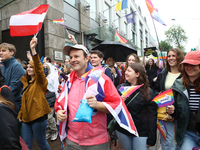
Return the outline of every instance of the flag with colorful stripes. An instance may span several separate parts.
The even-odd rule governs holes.
[[[62,18],[63,19],[59,19],[53,20],[54,25],[55,24],[59,24],[64,26],[64,19]]]
[[[165,125],[163,120],[159,120],[157,123],[157,127],[161,134],[164,139],[165,140],[166,140],[167,130],[167,129]]]
[[[146,4],[152,18],[157,21],[163,25],[167,26],[166,25],[163,21],[162,21],[160,16],[158,12],[158,9],[154,8],[153,4],[152,4],[151,0],[145,0]]]
[[[129,86],[123,86],[119,88],[119,90],[123,96],[127,98],[128,97],[135,91],[142,86],[144,85],[142,84],[143,85]]]
[[[167,90],[161,93],[155,97],[152,101],[154,101],[158,106],[159,107],[164,107],[170,105],[174,103],[174,98],[172,89],[168,89],[170,90]]]
[[[127,43],[127,40],[125,38],[121,37],[121,36],[117,31],[116,29],[115,32],[115,41],[119,41],[125,44]]]

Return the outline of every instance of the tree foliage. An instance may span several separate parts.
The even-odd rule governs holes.
[[[167,50],[174,48],[165,40],[160,42],[160,47],[161,51],[169,51]]]
[[[165,33],[165,34],[167,38],[166,40],[170,42],[170,43],[174,43],[176,47],[182,50],[184,50],[184,45],[187,41],[188,37],[187,38],[185,30],[180,26],[182,25],[174,25],[168,29]]]

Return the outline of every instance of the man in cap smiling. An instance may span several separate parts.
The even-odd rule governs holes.
[[[97,99],[94,95],[90,95],[86,96],[87,102],[90,107],[95,109],[98,112],[92,116],[92,123],[82,122],[72,122],[80,105],[80,101],[83,97],[85,93],[85,88],[87,83],[81,79],[81,76],[93,68],[93,67],[89,62],[89,55],[88,57],[89,51],[84,45],[78,45],[71,46],[64,46],[63,53],[70,56],[70,64],[73,70],[63,90],[57,100],[55,104],[55,111],[57,114],[57,120],[64,124],[67,123],[66,127],[62,126],[62,130],[59,131],[62,141],[66,143],[67,150],[81,149],[88,150],[94,149],[97,150],[109,150],[110,148],[109,143],[109,139],[107,131],[107,118],[106,113],[110,113],[106,107],[103,102],[107,102],[112,103],[112,102],[121,101],[121,99],[115,87],[109,77],[104,74],[101,76],[101,80],[103,80],[103,91],[103,97],[102,101],[97,100]],[[62,101],[64,101],[64,107],[61,106]]]

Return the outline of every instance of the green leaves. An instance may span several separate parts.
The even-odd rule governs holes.
[[[173,48],[169,43],[169,42],[165,40],[166,41],[161,41],[160,43],[160,47],[162,51],[168,51],[168,50]]]
[[[165,33],[166,37],[167,37],[166,41],[170,42],[168,43],[173,43],[176,47],[182,50],[184,50],[184,45],[187,41],[188,37],[187,38],[185,30],[180,26],[182,25],[174,25],[168,29]]]

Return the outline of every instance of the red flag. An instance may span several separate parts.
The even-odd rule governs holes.
[[[47,11],[49,7],[49,5],[48,4],[44,4],[30,10],[11,16],[10,21],[10,35],[13,36],[27,36],[35,34],[39,32],[42,26],[43,21],[46,15]]]

